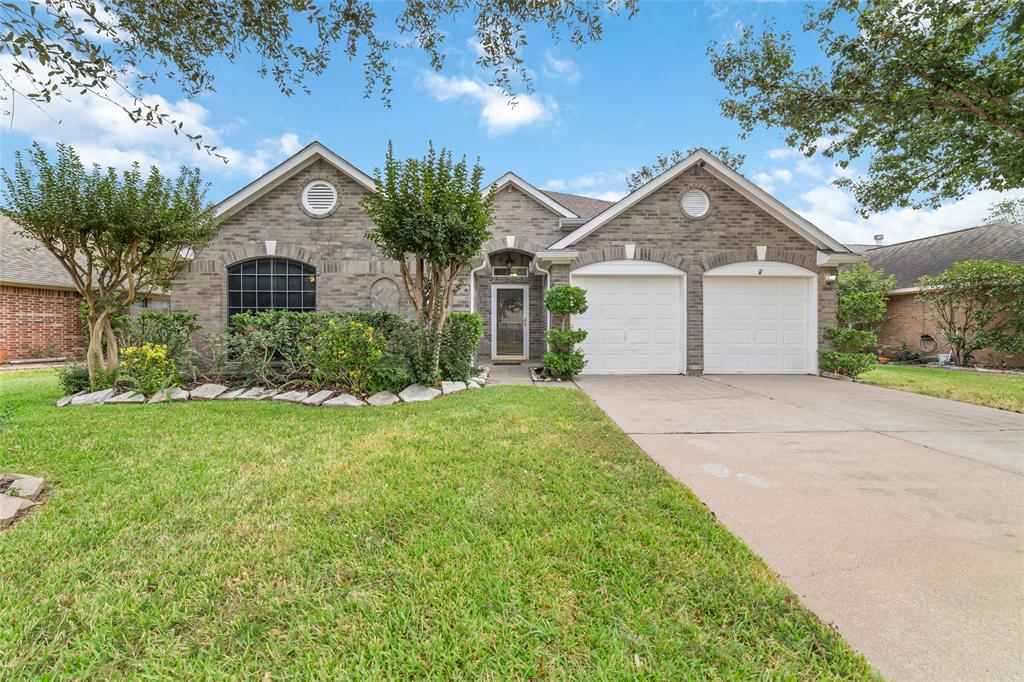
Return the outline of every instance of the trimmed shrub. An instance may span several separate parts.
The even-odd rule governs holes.
[[[172,358],[180,374],[185,378],[194,380],[199,374],[197,366],[198,353],[191,343],[191,336],[201,328],[197,320],[198,314],[190,312],[179,312],[169,313],[147,311],[132,315],[121,315],[114,319],[112,325],[120,347],[132,346],[139,347],[145,344],[153,344],[166,346],[168,357]]]
[[[839,351],[844,352],[864,353],[872,351],[877,345],[877,335],[872,331],[862,330],[846,327],[832,327],[825,330]]]
[[[139,346],[128,346],[121,349],[121,372],[131,380],[136,390],[147,395],[152,395],[169,387],[179,385],[180,381],[174,360],[169,356],[167,346],[156,344],[146,343]]]
[[[576,346],[587,338],[587,331],[572,329],[570,325],[570,316],[581,314],[587,311],[586,293],[584,289],[569,285],[558,285],[547,290],[544,299],[545,307],[556,317],[558,326],[547,331],[546,339],[551,348],[544,356],[544,365],[543,370],[546,376],[557,379],[570,380],[582,371],[586,363],[583,355]]]
[[[90,380],[87,366],[83,363],[69,363],[57,369],[58,382],[59,382],[65,395],[69,395],[90,388]]]
[[[856,378],[870,369],[875,362],[875,355],[868,353],[846,353],[827,350],[819,350],[820,364],[822,370],[849,377]]]
[[[320,325],[319,314],[284,311],[243,312],[232,316],[227,334],[229,354],[237,363],[240,374],[246,379],[269,385],[275,385],[306,376],[308,372],[301,366],[300,349],[303,345],[310,345],[308,339],[317,335]]]
[[[468,381],[473,373],[473,362],[476,351],[483,336],[483,322],[480,314],[465,312],[453,312],[448,315],[442,333],[439,366],[442,379],[453,381]]]
[[[343,386],[351,393],[364,396],[373,383],[373,378],[386,352],[386,340],[373,327],[350,319],[328,318],[309,345],[303,348],[304,359],[311,367],[310,379],[314,387],[319,388],[326,386]]]

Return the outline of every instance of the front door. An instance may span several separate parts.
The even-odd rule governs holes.
[[[529,352],[528,344],[529,332],[529,298],[527,285],[492,285],[492,359],[527,359]]]

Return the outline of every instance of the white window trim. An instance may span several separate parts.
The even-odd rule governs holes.
[[[530,320],[529,315],[529,284],[506,284],[491,284],[491,360],[526,360],[530,357],[529,348]],[[496,338],[498,317],[496,302],[498,289],[523,289],[524,335],[522,356],[514,356],[498,355]]]
[[[688,320],[687,311],[687,303],[688,291],[687,276],[685,272],[666,264],[643,261],[606,261],[579,268],[569,274],[569,283],[574,284],[574,277],[601,276],[670,276],[679,278],[680,296],[680,355],[677,359],[677,374],[686,375],[689,370],[688,362],[687,331]],[[643,267],[623,272],[617,265],[661,266],[645,273]],[[605,374],[601,372],[588,372],[585,368],[582,374]],[[611,266],[605,271],[597,267],[603,265]],[[671,273],[661,268],[669,269]]]
[[[787,263],[771,261],[749,261],[722,266],[706,271],[703,278],[728,277],[798,277],[807,279],[808,312],[807,335],[808,341],[806,371],[780,372],[791,374],[818,374],[818,277],[816,273],[802,267]],[[731,370],[718,372],[714,374],[760,374],[764,373],[754,370]]]

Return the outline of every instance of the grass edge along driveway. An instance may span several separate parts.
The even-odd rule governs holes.
[[[1024,412],[1024,375],[993,372],[981,372],[933,368],[908,365],[879,365],[860,377],[867,382],[878,386],[1017,412]]]
[[[373,408],[314,409],[289,404],[221,402],[53,408],[59,389],[49,371],[0,374],[2,469],[42,475],[56,486],[46,504],[0,535],[0,646],[4,679],[144,677],[150,679],[669,679],[712,678],[860,679],[874,676],[864,660],[807,610],[762,562],[715,520],[707,508],[642,453],[581,391],[509,386],[466,392],[429,403]]]

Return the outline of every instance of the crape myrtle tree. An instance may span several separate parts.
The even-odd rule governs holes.
[[[1007,355],[1024,354],[1024,265],[1006,261],[971,260],[953,264],[948,270],[937,275],[920,277],[918,298],[929,307],[950,347],[951,360],[956,364],[963,366],[971,364],[974,352],[988,347]]]
[[[477,161],[470,169],[465,157],[455,163],[451,152],[442,148],[439,152],[430,144],[428,153],[422,158],[396,159],[389,141],[384,167],[375,171],[378,192],[362,200],[361,207],[376,226],[365,235],[388,256],[399,263],[405,292],[411,303],[425,344],[425,381],[437,381],[442,333],[460,279],[491,235],[489,229],[493,222],[492,191],[482,192],[483,169]]]
[[[87,308],[88,345],[87,363],[93,387],[109,385],[115,380],[119,366],[118,342],[111,323],[139,297],[168,287],[189,256],[205,247],[214,237],[219,226],[212,206],[205,201],[206,188],[197,169],[182,168],[175,179],[165,178],[155,166],[144,176],[138,164],[120,174],[113,168],[85,167],[72,148],[59,144],[52,160],[38,143],[24,153],[16,152],[13,171],[0,170],[0,211],[18,225],[20,233],[35,240],[54,255],[68,273]]]
[[[760,31],[746,26],[738,40],[708,46],[713,70],[728,92],[721,105],[724,114],[738,121],[746,136],[760,124],[781,129],[788,144],[810,156],[819,151],[842,167],[862,156],[871,158],[865,176],[840,178],[835,184],[851,189],[864,215],[896,206],[937,206],[945,199],[957,198],[981,189],[1008,190],[1024,186],[1024,20],[1024,4],[1018,0],[829,0],[828,4],[808,7],[803,34],[816,36],[826,64],[807,65],[813,57],[796,48],[791,34],[778,32],[770,22]]]
[[[895,286],[896,280],[894,276],[885,274],[881,269],[875,270],[867,263],[861,262],[839,272],[837,279],[837,292],[838,302],[837,317],[840,326],[826,328],[826,333],[837,350],[822,349],[819,353],[822,367],[827,371],[854,377],[867,371],[875,359],[873,352],[877,346],[877,335],[872,329],[885,319],[888,296]]]
[[[188,98],[216,90],[211,65],[220,61],[234,62],[245,54],[255,57],[259,76],[271,78],[282,93],[309,92],[308,80],[324,74],[337,56],[362,63],[365,97],[377,94],[388,104],[393,84],[392,54],[397,50],[417,49],[425,53],[434,71],[441,71],[445,63],[447,24],[464,20],[472,24],[478,49],[477,63],[504,93],[512,95],[514,83],[532,90],[529,72],[524,68],[522,55],[529,34],[543,29],[556,40],[565,37],[576,48],[601,39],[605,20],[618,15],[635,16],[639,0],[560,0],[556,2],[510,2],[506,0],[442,1],[410,0],[394,4],[394,20],[381,20],[378,5],[367,0],[262,0],[256,3],[219,0],[158,2],[151,0],[50,0],[42,1],[6,0],[0,3],[0,59],[9,58],[12,69],[0,72],[0,107],[16,95],[40,103],[75,92],[91,93],[115,103],[133,121],[151,125],[169,124],[175,133],[184,132],[199,148],[215,149],[142,94],[142,87],[163,78],[175,83]]]

